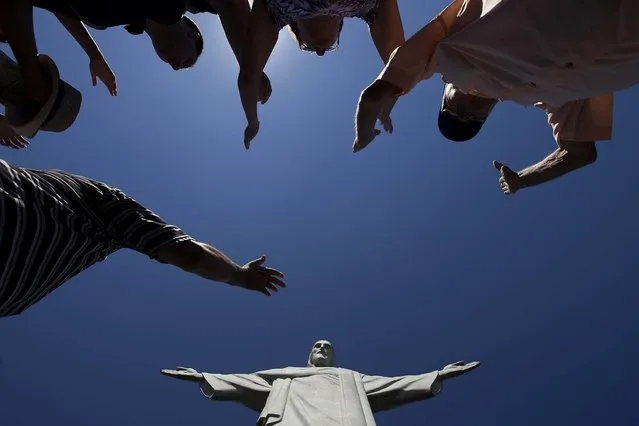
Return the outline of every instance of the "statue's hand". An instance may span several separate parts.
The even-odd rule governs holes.
[[[200,382],[203,380],[203,375],[194,369],[190,368],[181,367],[177,366],[175,370],[164,369],[160,371],[164,375],[168,376],[182,380]]]
[[[480,366],[480,362],[476,361],[468,363],[464,361],[460,361],[453,363],[446,366],[439,372],[439,377],[443,380],[458,376],[466,373]]]

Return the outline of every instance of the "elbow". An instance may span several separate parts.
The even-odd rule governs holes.
[[[167,247],[158,252],[157,256],[161,261],[177,267],[187,272],[195,273],[201,266],[205,253],[205,249],[198,242],[191,240],[187,240]]]
[[[596,162],[598,155],[595,142],[591,141],[562,141],[560,150],[563,152],[564,159],[577,167],[582,167]]]

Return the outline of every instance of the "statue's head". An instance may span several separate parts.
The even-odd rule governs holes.
[[[321,340],[314,343],[308,358],[307,367],[335,367],[335,352],[333,346],[329,341],[325,340]]]

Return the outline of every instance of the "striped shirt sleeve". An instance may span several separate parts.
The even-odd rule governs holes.
[[[167,223],[159,216],[122,192],[116,189],[110,189],[114,197],[100,207],[99,217],[103,222],[105,230],[109,236],[124,247],[137,251],[159,261],[157,254],[159,250],[181,242],[194,240],[178,227]]]

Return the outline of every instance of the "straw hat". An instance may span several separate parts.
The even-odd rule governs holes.
[[[83,97],[79,91],[64,81],[60,79],[59,71],[55,63],[49,56],[40,54],[38,58],[42,67],[52,79],[52,90],[44,105],[39,111],[35,111],[31,108],[27,107],[16,108],[7,106],[5,112],[8,121],[17,133],[26,137],[33,138],[40,130],[54,132],[62,132],[69,128],[75,121],[79,113]]]

